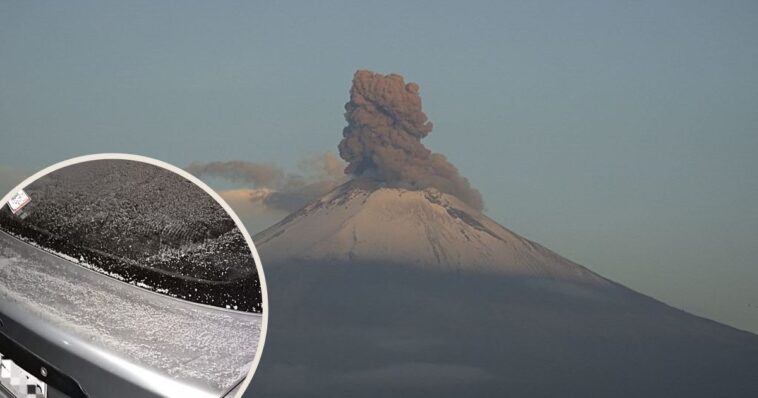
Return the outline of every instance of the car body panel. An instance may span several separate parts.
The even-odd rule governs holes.
[[[221,397],[247,375],[256,353],[262,325],[262,315],[235,311],[180,300],[131,285],[76,264],[76,259],[66,259],[0,231],[0,316],[4,322],[0,332],[26,347],[77,381],[90,396],[128,397],[143,396]]]

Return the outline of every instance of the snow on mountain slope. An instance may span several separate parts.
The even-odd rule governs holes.
[[[419,191],[389,186],[365,179],[356,179],[341,186],[257,235],[255,241],[265,263],[270,264],[285,261],[321,261],[358,263],[377,262],[420,266],[452,271],[486,272],[519,276],[549,277],[599,283],[606,283],[603,278],[537,244],[517,235],[456,198],[433,189]]]

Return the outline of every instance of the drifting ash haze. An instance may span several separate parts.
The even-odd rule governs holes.
[[[347,172],[358,177],[315,200],[253,238],[267,272],[273,310],[265,357],[258,371],[253,396],[260,397],[523,397],[757,397],[758,391],[758,337],[676,309],[607,280],[495,223],[480,212],[481,202],[458,173],[446,162],[427,151],[419,141],[432,129],[420,108],[416,85],[406,85],[398,75],[383,76],[360,70],[356,75],[346,116],[348,123],[339,151],[348,162]]]
[[[248,187],[224,191],[220,193],[225,199],[239,203],[241,198],[248,201],[247,206],[258,206],[262,209],[272,212],[282,212],[286,214],[298,209],[310,201],[320,196],[346,181],[347,177],[343,174],[344,163],[329,152],[318,157],[303,159],[298,166],[302,173],[286,173],[280,168],[274,165],[257,163],[237,160],[233,161],[194,162],[187,167],[187,171],[199,177],[205,176],[218,177],[234,182],[241,182],[249,185]]]

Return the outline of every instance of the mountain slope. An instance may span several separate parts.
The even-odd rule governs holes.
[[[662,397],[712,397],[755,398],[758,392],[758,336],[689,314],[605,279],[513,233],[450,196],[383,185],[357,180],[342,186],[254,237],[266,271],[272,308],[265,354],[248,397],[461,397]]]
[[[508,230],[456,198],[433,189],[418,191],[388,186],[365,179],[359,179],[344,184],[320,199],[311,203],[274,226],[256,236],[256,246],[267,253],[266,260],[272,264],[284,260],[350,262],[380,262],[413,265],[440,270],[493,273],[515,276],[551,277],[595,283],[606,283],[603,279],[584,268]]]

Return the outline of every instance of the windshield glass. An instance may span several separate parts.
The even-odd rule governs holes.
[[[203,189],[178,174],[154,165],[136,161],[106,159],[75,164],[52,172],[24,187],[21,192],[0,210],[0,230],[80,265],[137,286],[178,298],[240,311],[261,312],[261,289],[254,258],[244,236],[221,205]]]

